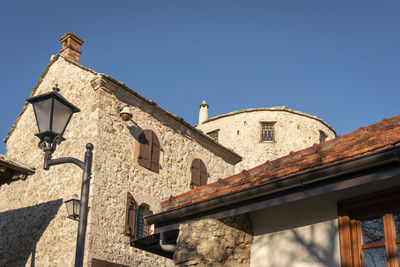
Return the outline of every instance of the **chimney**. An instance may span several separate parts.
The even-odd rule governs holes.
[[[205,101],[204,99],[203,101],[200,105],[199,118],[198,124],[201,124],[208,119],[208,108],[209,106]]]
[[[60,51],[61,55],[62,55],[73,61],[79,64],[79,60],[81,52],[80,47],[84,42],[83,40],[71,32],[68,32],[61,37],[60,40],[62,47]]]

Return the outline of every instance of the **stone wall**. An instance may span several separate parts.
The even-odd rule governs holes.
[[[308,147],[319,142],[320,130],[327,134],[327,140],[335,138],[335,132],[319,119],[310,115],[306,114],[283,107],[272,108],[252,109],[238,111],[218,116],[209,119],[195,127],[206,133],[219,129],[218,136],[218,141],[223,145],[230,148],[243,157],[243,160],[235,166],[235,173],[260,165],[268,160],[273,160],[288,154]],[[261,134],[261,122],[273,122],[275,130],[275,142],[260,142]]]
[[[205,163],[210,174],[209,181],[215,181],[219,178],[227,176],[233,173],[233,166],[195,140],[188,137],[188,129],[164,114],[156,111],[147,103],[119,85],[108,80],[93,82],[96,91],[99,95],[99,116],[97,149],[103,152],[96,155],[96,165],[95,170],[97,175],[94,179],[93,192],[92,217],[91,235],[90,240],[92,257],[131,266],[162,266],[173,263],[155,255],[133,248],[129,246],[129,238],[123,235],[125,219],[126,195],[128,190],[139,204],[144,203],[148,204],[154,213],[160,212],[160,203],[172,195],[176,195],[190,190],[190,168],[193,158],[201,158]],[[138,136],[144,129],[150,129],[156,133],[161,145],[160,173],[155,173],[137,164],[139,144]],[[132,121],[124,122],[119,118],[119,109],[126,104],[130,107],[133,116]]]
[[[33,92],[36,95],[51,91],[57,83],[63,96],[82,110],[74,115],[64,135],[67,140],[58,146],[53,158],[65,156],[83,159],[86,143],[90,142],[94,144],[93,172],[90,191],[88,225],[85,252],[85,266],[89,266],[92,257],[129,266],[166,266],[173,265],[173,261],[134,248],[129,245],[129,238],[124,235],[126,195],[129,191],[139,204],[146,202],[154,212],[160,212],[160,202],[172,195],[177,195],[189,190],[191,161],[195,158],[201,158],[207,166],[210,182],[234,173],[233,163],[229,158],[230,152],[209,140],[185,124],[173,118],[149,101],[126,88],[121,84],[59,56],[55,56],[40,79]],[[0,186],[0,266],[6,263],[10,266],[32,265],[41,266],[73,266],[77,226],[77,222],[67,219],[66,207],[61,203],[75,194],[80,194],[82,170],[75,166],[69,165],[52,166],[48,172],[43,170],[43,153],[37,148],[38,139],[32,134],[37,132],[32,106],[28,105],[24,108],[7,140],[6,154],[36,169],[36,173],[25,179]],[[143,129],[151,129],[157,134],[162,147],[160,172],[157,174],[138,165],[137,156],[139,145],[137,139]],[[119,111],[122,105],[129,105],[132,111],[134,123],[121,121]]]
[[[7,140],[6,155],[16,159],[36,169],[35,174],[27,177],[26,181],[20,180],[0,186],[0,266],[64,266],[73,266],[74,259],[77,227],[77,222],[67,219],[67,212],[63,201],[67,200],[74,194],[80,194],[82,170],[74,165],[63,165],[51,167],[49,171],[43,171],[43,153],[38,147],[38,138],[34,135],[37,131],[32,105],[27,105],[17,120],[16,126]],[[70,64],[62,58],[53,57],[52,61],[34,89],[34,95],[50,92],[56,83],[61,89],[61,94],[75,105],[81,107],[81,112],[74,115],[64,135],[67,140],[60,144],[54,154],[54,158],[69,156],[83,160],[86,142],[91,142],[95,144],[95,158],[98,153],[95,141],[97,134],[96,118],[98,118],[94,90],[87,90],[90,86],[90,82],[96,75],[92,72],[83,70]],[[26,101],[22,98],[21,105]]]
[[[212,219],[205,219],[182,224],[180,226],[180,232],[177,241],[177,247],[174,256],[174,261],[177,266],[194,266],[198,267],[219,266],[230,266],[241,267],[250,266],[250,251],[252,240],[252,227],[248,215],[241,215],[220,220]]]

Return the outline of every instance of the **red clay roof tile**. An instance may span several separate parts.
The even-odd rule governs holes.
[[[223,179],[219,179],[215,182],[201,187],[197,187],[183,194],[173,197],[166,201],[162,202],[162,208],[171,209],[210,199],[263,184],[275,179],[280,179],[292,175],[308,171],[315,168],[339,162],[381,150],[400,143],[400,115],[389,119],[385,119],[380,122],[367,127],[362,127],[351,133],[320,144],[315,144],[311,147],[296,152],[292,152],[288,155],[272,161],[266,161],[265,163],[253,168]]]

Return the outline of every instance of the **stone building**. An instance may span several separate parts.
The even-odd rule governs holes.
[[[314,116],[290,109],[286,107],[257,108],[241,110],[208,118],[208,105],[204,100],[200,107],[199,118],[199,122],[196,128],[201,130],[216,141],[225,146],[232,149],[243,157],[242,161],[235,165],[235,171],[238,172],[261,164],[268,160],[272,160],[286,155],[292,152],[335,138],[336,134],[334,130],[330,126],[320,119]]]
[[[159,213],[146,217],[147,222],[155,225],[156,232],[166,233],[179,230],[173,258],[175,263],[180,266],[229,266],[274,267],[278,266],[303,267],[323,267],[399,266],[400,256],[400,115],[347,134],[265,163],[250,169],[170,198],[162,203],[164,210]],[[148,250],[152,247],[148,246],[142,249]]]
[[[60,38],[62,45],[61,54],[53,56],[32,91],[31,96],[36,96],[50,91],[56,86],[61,89],[60,94],[82,110],[73,116],[64,134],[65,140],[58,147],[52,157],[73,157],[83,159],[86,142],[94,143],[93,175],[90,183],[89,212],[85,251],[85,266],[173,266],[172,256],[177,238],[185,239],[186,231],[179,232],[176,227],[163,231],[147,222],[144,217],[165,212],[159,204],[167,199],[174,203],[174,197],[187,192],[198,192],[205,186],[221,182],[223,178],[297,150],[335,137],[335,131],[319,118],[285,108],[270,108],[239,111],[211,118],[206,114],[207,104],[201,105],[199,126],[193,127],[182,119],[162,109],[155,103],[139,95],[121,82],[83,66],[79,62],[83,40],[70,32]],[[77,222],[68,219],[63,202],[81,190],[81,170],[73,166],[64,165],[54,166],[47,171],[43,170],[43,153],[37,146],[35,115],[32,106],[26,103],[4,141],[7,145],[6,154],[0,161],[0,266],[72,266],[74,258]],[[238,220],[225,218],[224,224],[234,226],[225,232],[240,243],[232,246],[229,258],[233,260],[241,260],[247,255],[252,228],[242,222],[248,221],[250,217],[240,215]],[[207,224],[195,226],[199,229],[221,228],[212,220]],[[133,118],[126,121],[121,119],[120,112],[127,109]],[[206,242],[198,248],[209,250]],[[258,146],[251,152],[245,147]],[[184,259],[177,264],[185,265]]]

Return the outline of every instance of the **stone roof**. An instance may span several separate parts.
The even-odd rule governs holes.
[[[151,105],[155,109],[167,116],[187,127],[191,131],[194,133],[198,140],[205,144],[210,144],[218,150],[224,155],[229,158],[232,163],[235,164],[241,161],[242,157],[238,154],[215,141],[204,133],[188,123],[182,118],[171,113],[165,110],[160,107],[154,102],[140,95],[136,92],[128,87],[123,83],[105,74],[102,74],[81,65],[59,54],[52,56],[49,63],[44,71],[38,80],[29,97],[31,97],[35,95],[37,89],[48,72],[50,68],[60,57],[72,64],[82,69],[90,72],[103,78],[108,80],[113,83],[118,85],[125,90],[130,93],[134,95],[143,101]],[[5,144],[13,132],[20,118],[27,108],[28,104],[26,101],[21,111],[8,133],[3,141]]]
[[[222,118],[239,114],[244,113],[260,111],[281,111],[290,113],[310,118],[316,120],[320,122],[330,129],[336,136],[336,134],[335,130],[331,126],[321,119],[315,116],[295,110],[289,108],[284,106],[276,106],[278,107],[258,108],[252,108],[234,111],[224,114],[219,115],[212,117],[209,118],[203,122],[202,123],[202,124]]]
[[[18,179],[25,179],[27,176],[35,173],[35,169],[17,161],[13,159],[9,158],[4,155],[0,154],[0,178],[4,178],[13,180]]]
[[[263,164],[251,169],[235,175],[226,178],[220,179],[216,182],[203,186],[195,188],[183,194],[176,196],[171,196],[169,200],[162,202],[162,208],[170,210],[205,201],[218,198],[226,195],[242,191],[262,185],[277,179],[283,179],[290,176],[309,172],[317,169],[321,167],[330,166],[352,159],[364,156],[393,147],[400,144],[400,115],[389,119],[385,119],[380,122],[367,127],[362,127],[355,131],[346,135],[341,136],[321,144],[316,144],[311,147],[296,152],[292,152],[286,156]]]

